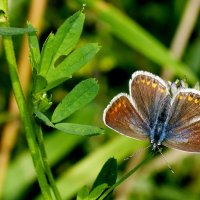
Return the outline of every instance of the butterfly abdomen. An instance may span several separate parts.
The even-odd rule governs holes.
[[[170,96],[168,96],[157,106],[161,107],[159,109],[159,110],[161,112],[157,113],[157,115],[156,122],[155,120],[154,125],[151,130],[150,139],[152,144],[155,143],[160,146],[165,137],[166,133],[166,122],[168,115],[170,107],[170,100],[171,100]]]

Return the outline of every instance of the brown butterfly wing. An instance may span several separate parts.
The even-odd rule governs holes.
[[[120,133],[124,135],[138,139],[147,139],[148,137],[149,132],[149,128],[147,125],[138,113],[132,104],[130,100],[130,97],[126,94],[120,94],[113,98],[111,102],[107,107],[104,112],[103,118],[104,122],[107,126]]]
[[[169,103],[171,98],[170,96],[166,82],[159,77],[152,74],[148,72],[138,71],[132,75],[132,78],[129,83],[130,93],[133,103],[138,112],[143,119],[148,125],[152,130],[153,127],[158,117],[163,110],[168,100]]]
[[[194,89],[181,89],[174,97],[172,101],[172,105],[169,114],[167,122],[166,135],[165,139],[162,144],[168,147],[191,152],[200,152],[200,92]]]

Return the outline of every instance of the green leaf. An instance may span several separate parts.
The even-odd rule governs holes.
[[[33,94],[36,93],[38,93],[47,86],[47,82],[45,78],[39,75],[36,75],[36,73],[33,73],[33,87],[32,91],[33,89]]]
[[[117,179],[117,160],[114,158],[109,158],[105,163],[102,168],[95,181],[92,188],[96,188],[97,186],[102,184],[105,183],[109,186],[110,186],[114,185]]]
[[[89,200],[97,200],[104,191],[104,190],[108,188],[108,185],[104,183],[104,184],[99,185],[93,189],[89,196]]]
[[[75,47],[81,34],[83,26],[85,15],[80,11],[67,19],[60,27],[55,35],[51,33],[48,37],[42,49],[42,56],[40,66],[41,70],[40,71],[40,75],[44,76],[46,78],[48,71],[50,71],[50,74],[54,73],[54,66],[55,62],[60,56],[64,55],[68,55]],[[67,75],[62,76],[57,78],[52,75],[55,79],[54,81],[57,82],[58,78],[60,81],[60,79],[67,78]],[[50,80],[47,81],[50,82]]]
[[[90,200],[88,198],[89,194],[89,190],[87,186],[85,186],[78,192],[76,200]]]
[[[83,27],[85,16],[81,11],[79,11],[67,19],[59,28],[56,34],[55,35],[54,42],[54,46],[53,51],[55,52],[54,57],[54,61],[60,57],[58,56],[64,55],[68,55],[75,47],[80,37]]]
[[[36,29],[32,27],[24,28],[8,27],[0,27],[0,35],[5,36],[20,35],[27,33],[33,33],[37,31]]]
[[[43,112],[47,111],[51,106],[52,105],[52,101],[51,97],[52,96],[48,97],[47,93],[36,93],[38,94],[33,94],[33,101],[34,109],[38,111]]]
[[[81,187],[86,183],[91,183],[94,179],[97,173],[100,171],[101,167],[106,161],[110,155],[114,155],[119,163],[124,163],[124,159],[135,151],[137,151],[137,149],[145,144],[138,140],[130,140],[130,138],[120,136],[116,135],[116,137],[102,145],[100,148],[98,148],[90,153],[89,155],[85,157],[77,163],[73,165],[70,169],[65,171],[62,175],[62,176],[58,178],[57,184],[60,192],[61,192],[63,199],[72,199],[75,194],[77,193],[77,188],[79,191]],[[111,134],[112,131],[109,130]],[[83,137],[78,137],[81,138]]]
[[[28,36],[29,45],[30,55],[31,64],[33,68],[37,69],[37,71],[38,71],[40,59],[40,50],[37,36],[35,32],[31,32],[33,33],[29,33]],[[31,24],[28,24],[28,28],[33,28]]]
[[[55,110],[54,110],[51,121],[54,123],[61,121],[66,118],[79,109],[80,109],[90,102],[90,101],[94,99],[98,92],[99,88],[99,87],[95,79],[94,78],[90,78],[81,82],[73,88],[71,92],[65,96],[63,100],[59,103]]]
[[[48,117],[41,112],[37,110],[34,111],[34,112],[37,117],[47,125],[51,127],[55,127],[54,126],[48,118]]]
[[[48,84],[48,88],[46,88],[46,91],[56,86],[61,82],[60,80],[64,81],[71,77],[73,73],[77,71],[82,67],[89,61],[92,59],[95,54],[99,51],[100,47],[95,43],[90,43],[92,44],[87,44],[77,49],[64,59],[56,68],[53,68],[47,72],[49,73],[44,77],[47,79],[49,86]]]
[[[77,124],[69,123],[57,123],[59,124],[55,124],[55,128],[69,134],[71,134],[83,136],[91,136],[96,135],[103,134],[104,130],[98,127],[86,125]]]
[[[46,75],[50,67],[52,61],[54,50],[53,52],[54,44],[54,34],[52,33],[50,33],[47,39],[46,39],[44,44],[43,45],[41,56],[40,64],[40,68],[38,72],[39,74],[40,75],[46,78]]]

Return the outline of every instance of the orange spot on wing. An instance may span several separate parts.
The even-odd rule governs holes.
[[[157,83],[153,83],[152,86],[154,88],[158,87],[157,86]]]
[[[190,96],[188,96],[188,101],[192,101],[194,99]]]
[[[162,93],[166,92],[165,91],[165,89],[161,88],[159,88],[159,91]]]
[[[119,108],[123,105],[119,102],[117,106]]]
[[[182,98],[183,100],[183,96],[181,95],[179,95],[178,98],[179,99],[181,100]]]

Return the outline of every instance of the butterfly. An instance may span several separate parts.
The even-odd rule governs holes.
[[[171,92],[171,86],[165,81],[158,76],[146,71],[137,71],[131,75],[132,77],[129,82],[129,94],[121,93],[114,97],[104,111],[103,116],[103,121],[108,127],[121,134],[133,138],[143,140],[149,140],[154,151],[159,149],[162,144],[167,147],[189,152],[200,152],[200,91],[190,88],[178,87],[175,92]]]

